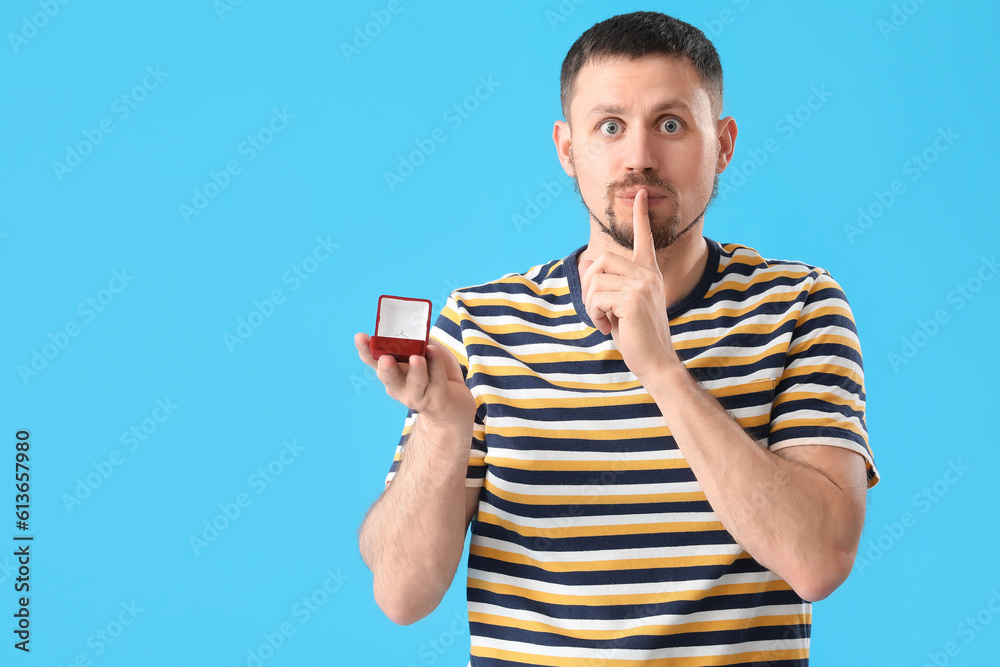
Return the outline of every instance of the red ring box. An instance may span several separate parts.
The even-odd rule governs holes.
[[[373,359],[377,359],[383,354],[391,354],[398,362],[408,362],[410,355],[426,356],[426,349],[429,336],[432,304],[431,300],[388,295],[380,295],[378,303],[375,334],[370,337],[370,349]]]

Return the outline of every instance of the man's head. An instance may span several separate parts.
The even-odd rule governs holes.
[[[574,43],[563,62],[561,80],[562,107],[566,122],[557,121],[553,136],[565,170],[576,180],[578,191],[598,227],[620,246],[632,248],[631,197],[638,186],[648,188],[650,219],[656,249],[666,247],[701,220],[717,189],[718,176],[728,164],[737,130],[732,118],[718,120],[722,107],[722,69],[715,48],[699,29],[668,16],[650,11],[612,17],[590,28]]]

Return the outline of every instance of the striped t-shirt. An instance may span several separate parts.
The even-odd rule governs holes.
[[[584,308],[576,259],[585,245],[566,257],[451,293],[430,334],[458,357],[477,406],[466,485],[481,488],[478,511],[473,520],[467,584],[472,666],[557,665],[612,667],[639,665],[808,665],[812,605],[748,555],[719,522],[652,398],[626,366],[611,337],[595,328]],[[879,480],[868,443],[862,357],[852,312],[841,288],[826,270],[795,261],[764,259],[751,247],[707,239],[710,258],[695,290],[667,311],[673,347],[692,376],[762,445],[774,450],[804,443],[848,448],[865,457],[869,488]],[[419,414],[409,410],[386,484],[405,459],[405,444]]]

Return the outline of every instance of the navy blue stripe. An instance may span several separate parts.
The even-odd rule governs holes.
[[[682,600],[634,605],[565,605],[541,602],[520,596],[493,593],[479,588],[467,587],[469,601],[497,605],[509,609],[539,612],[555,618],[593,620],[613,620],[643,618],[661,615],[689,614],[766,606],[787,605],[801,605],[805,602],[792,590],[775,590],[758,593],[731,595],[712,595],[696,600]],[[804,614],[809,609],[803,609]]]
[[[525,470],[514,468],[496,466],[492,471],[497,479],[525,485],[580,486],[597,487],[591,490],[596,495],[612,492],[603,490],[599,487],[609,485],[668,484],[689,483],[697,480],[690,468],[673,468],[626,470],[611,470],[609,476],[594,471],[564,470],[557,471],[549,470]]]
[[[547,505],[517,503],[500,498],[484,487],[481,496],[481,501],[508,513],[530,518],[557,517],[607,516],[622,514],[625,510],[630,515],[683,512],[711,512],[712,508],[707,500],[663,502],[655,502],[629,503],[627,509],[620,504],[611,505],[595,503],[572,505],[563,504]]]
[[[647,548],[654,548],[714,545],[736,545],[734,538],[725,530],[691,532],[661,533],[559,537],[562,532],[558,526],[553,526],[551,535],[532,536],[528,537],[494,524],[477,521],[477,535],[517,545],[533,551],[556,552],[576,552]]]
[[[581,570],[572,572],[550,571],[535,566],[518,563],[510,563],[471,553],[467,567],[531,580],[570,586],[622,585],[629,584],[654,584],[660,582],[670,582],[693,581],[705,579],[717,579],[728,574],[735,574],[763,572],[764,568],[751,558],[743,557],[727,564],[678,567],[604,570]]]
[[[559,437],[559,431],[553,431],[544,438],[537,436],[507,436],[491,433],[488,436],[491,445],[497,448],[523,450],[540,450],[573,452],[656,453],[677,449],[673,436],[635,438],[627,440],[595,440]]]
[[[472,621],[470,630],[475,636],[493,637],[492,631],[498,633],[497,639],[557,647],[572,647],[590,649],[595,651],[628,650],[649,651],[679,647],[687,647],[748,642],[776,642],[786,639],[799,639],[806,631],[803,626],[766,625],[746,628],[739,631],[709,631],[678,633],[667,635],[633,635],[610,639],[589,639],[570,637],[552,632],[542,632],[513,628],[502,628]]]
[[[813,372],[803,375],[795,375],[781,381],[776,388],[777,393],[783,392],[799,384],[817,384],[821,386],[832,386],[839,387],[849,393],[858,395],[863,400],[864,394],[861,386],[850,377],[821,372]],[[838,404],[815,400],[822,405],[816,409],[832,411],[837,408]],[[782,406],[775,408],[781,410]]]

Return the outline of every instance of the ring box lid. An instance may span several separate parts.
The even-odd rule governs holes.
[[[390,295],[379,295],[375,332],[370,338],[370,349],[373,359],[377,359],[383,354],[391,354],[398,362],[407,362],[410,355],[426,356],[426,349],[429,336],[432,304],[431,300]]]

